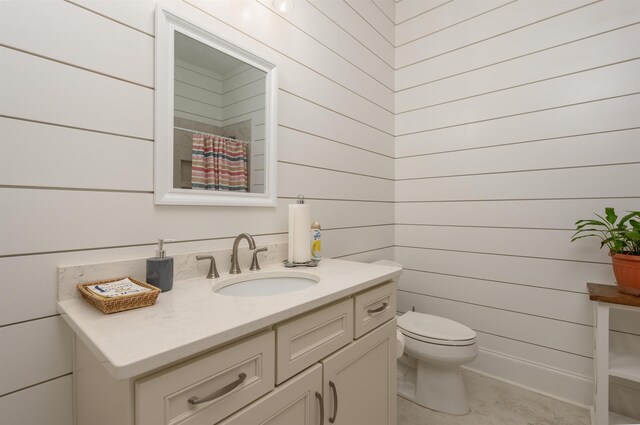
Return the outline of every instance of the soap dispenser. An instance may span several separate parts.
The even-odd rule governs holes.
[[[173,257],[167,257],[164,248],[164,243],[166,242],[173,241],[173,239],[158,239],[158,249],[156,252],[157,256],[146,259],[146,282],[161,289],[161,292],[166,292],[171,290],[173,285]]]

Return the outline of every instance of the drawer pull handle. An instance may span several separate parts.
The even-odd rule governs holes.
[[[381,312],[385,310],[388,306],[389,305],[385,302],[379,307],[375,309],[371,309],[367,310],[367,312],[370,316],[372,314]]]
[[[224,395],[230,392],[244,382],[247,377],[246,373],[240,373],[237,380],[214,392],[205,398],[201,399],[195,396],[188,399],[188,404],[195,405],[211,401]]]
[[[320,425],[324,425],[324,404],[322,396],[317,390],[315,393],[316,400],[317,399],[318,399],[320,407]]]
[[[334,423],[336,419],[338,410],[338,400],[337,389],[335,383],[331,381],[329,381],[329,385],[333,393],[333,414],[330,418],[329,416],[329,421],[330,423]]]

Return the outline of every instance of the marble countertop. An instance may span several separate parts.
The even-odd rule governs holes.
[[[134,310],[105,315],[80,298],[58,301],[58,311],[73,330],[115,379],[126,379],[138,376],[268,327],[313,309],[369,288],[400,275],[401,268],[375,264],[369,264],[329,259],[324,259],[317,268],[287,269],[280,263],[265,265],[262,271],[302,271],[317,275],[321,280],[311,288],[286,294],[252,297],[239,297],[216,294],[212,289],[213,285],[219,285],[231,276],[225,273],[218,279],[195,278],[175,282],[172,291],[160,294],[155,305]],[[261,272],[242,271],[247,274]]]

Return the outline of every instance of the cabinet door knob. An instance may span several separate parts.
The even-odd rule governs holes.
[[[188,404],[195,405],[211,401],[220,397],[230,392],[244,382],[247,376],[245,373],[240,373],[237,380],[214,392],[205,398],[201,399],[195,396],[188,399]]]
[[[334,423],[336,419],[338,411],[338,400],[337,389],[335,383],[331,381],[329,381],[329,385],[333,393],[333,415],[329,417],[329,421],[330,423]]]
[[[316,400],[317,399],[318,399],[320,408],[320,420],[319,424],[322,425],[324,425],[324,404],[322,396],[317,390],[315,393]]]
[[[387,308],[388,304],[388,303],[385,302],[379,307],[375,309],[371,309],[367,310],[367,312],[369,315],[381,312],[385,310]]]

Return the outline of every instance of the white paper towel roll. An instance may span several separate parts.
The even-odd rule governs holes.
[[[291,262],[301,263],[310,261],[310,236],[311,216],[310,205],[306,204],[289,204],[289,221],[288,238],[289,242],[288,251],[288,260]]]
[[[403,355],[405,343],[405,338],[403,334],[402,334],[400,330],[397,330],[397,358],[399,358]]]

